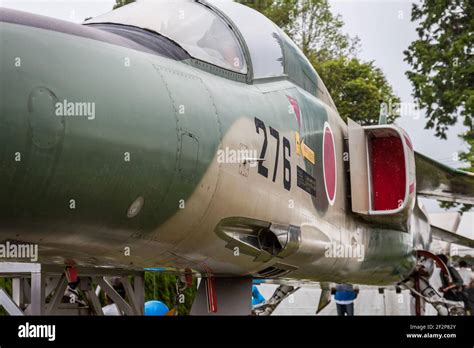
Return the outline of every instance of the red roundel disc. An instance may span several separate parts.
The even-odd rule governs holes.
[[[324,126],[323,143],[323,163],[324,179],[327,198],[331,206],[334,205],[336,195],[337,173],[336,158],[334,138],[331,128],[327,122],[326,122]]]

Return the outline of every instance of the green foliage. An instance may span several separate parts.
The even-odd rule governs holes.
[[[293,27],[294,19],[297,15],[297,6],[298,0],[283,0],[279,1],[269,0],[237,0],[235,1],[252,8],[261,13],[272,20],[275,24],[287,32],[287,34],[291,36],[291,28]]]
[[[166,304],[171,311],[177,304],[178,315],[188,315],[190,311],[194,298],[196,290],[196,282],[194,282],[192,287],[187,289],[183,292],[184,296],[184,303],[177,302],[176,293],[176,282],[178,278],[176,275],[162,272],[145,272],[145,301],[158,300]]]
[[[116,9],[123,6],[133,2],[135,2],[135,0],[116,0],[116,4],[114,5],[113,9]]]
[[[460,160],[468,164],[468,166],[462,169],[467,171],[474,172],[474,130],[471,126],[471,129],[464,134],[460,136],[466,141],[468,146],[470,150],[466,152],[460,154],[459,159],[460,157]]]
[[[372,125],[378,123],[382,102],[392,106],[388,111],[395,110],[397,105],[400,101],[394,94],[393,90],[381,70],[374,66],[373,62],[364,63],[356,58],[357,51],[359,47],[359,39],[345,34],[342,30],[344,23],[340,15],[334,15],[327,0],[283,0],[279,1],[269,0],[258,1],[241,0],[238,1],[259,11],[271,19],[287,33],[299,46],[315,68],[324,82],[336,105],[341,116],[345,121],[348,117],[364,125]],[[388,121],[393,122],[398,115],[394,112],[388,112]]]
[[[467,142],[469,150],[467,152],[461,153],[459,157],[462,162],[468,163],[468,166],[460,169],[471,172],[474,172],[474,132],[472,128],[468,132],[460,136]],[[466,204],[447,202],[440,202],[440,207],[446,209],[455,208],[459,208],[458,210],[460,214],[469,211],[474,207],[470,204]]]
[[[418,21],[417,33],[419,38],[411,44],[405,54],[405,59],[411,66],[411,70],[406,73],[414,87],[414,96],[420,106],[426,110],[427,123],[426,128],[434,128],[438,137],[446,138],[446,130],[460,119],[469,130],[459,136],[468,144],[468,151],[460,154],[460,160],[468,164],[465,170],[474,172],[474,132],[473,125],[474,103],[474,19],[474,2],[467,0],[453,0],[431,1],[425,0],[420,4],[414,4],[412,10],[412,21]],[[455,203],[442,203],[441,207],[448,208],[460,205]],[[460,211],[465,212],[473,206],[463,205]]]
[[[328,0],[286,0],[274,1],[270,0],[258,1],[240,0],[237,1],[255,9],[265,15],[273,21],[287,33],[299,46],[305,55],[317,61],[323,61],[343,56],[350,58],[355,57],[359,47],[359,39],[343,33],[342,28],[344,23],[340,15],[334,15],[331,11]]]
[[[363,125],[377,125],[381,107],[381,103],[385,103],[389,112],[387,114],[388,121],[393,122],[399,115],[395,112],[397,104],[401,101],[394,94],[392,88],[388,83],[382,71],[374,66],[372,62],[364,63],[355,58],[349,60],[342,57],[334,60],[328,60],[320,63],[312,62],[329,91],[341,117],[346,121],[348,116],[355,121]]]
[[[463,213],[468,211],[472,209],[473,205],[469,204],[465,204],[450,202],[439,202],[439,205],[440,207],[445,209],[458,208],[458,213],[462,215]]]
[[[171,311],[177,305],[177,309],[178,315],[188,315],[192,305],[196,291],[197,284],[195,280],[192,287],[188,288],[183,292],[184,296],[184,303],[176,303],[176,281],[179,277],[174,274],[158,272],[145,272],[145,301],[158,300],[166,304]],[[12,278],[0,278],[0,288],[5,289],[10,296],[12,292]],[[103,306],[107,303],[104,292],[102,290],[100,299]],[[8,315],[2,306],[0,306],[0,316]]]
[[[430,1],[424,0],[421,5],[413,5],[412,12],[412,21],[420,21],[417,30],[419,38],[411,44],[405,53],[407,61],[413,70],[406,72],[414,87],[414,95],[421,107],[426,108],[427,128],[435,128],[437,137],[446,138],[445,132],[450,125],[454,125],[460,116],[464,119],[464,124],[472,129],[472,118],[474,110],[474,58],[473,53],[474,39],[473,35],[474,29],[474,2],[466,0],[456,0]]]
[[[12,293],[12,282],[11,278],[6,278],[0,277],[0,288],[4,289],[10,296]],[[8,315],[5,309],[1,306],[0,307],[0,316],[3,316]]]

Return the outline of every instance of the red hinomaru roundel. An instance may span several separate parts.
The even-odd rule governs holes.
[[[337,176],[337,169],[336,160],[335,145],[333,133],[331,127],[326,121],[324,126],[323,141],[323,167],[325,187],[327,198],[330,205],[333,206],[336,198]]]

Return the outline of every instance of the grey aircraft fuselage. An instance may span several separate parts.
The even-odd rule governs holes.
[[[12,11],[0,10],[1,63],[0,124],[0,242],[38,243],[40,262],[133,268],[164,267],[181,270],[189,269],[206,274],[233,276],[249,275],[319,281],[385,284],[397,282],[410,273],[415,265],[414,250],[428,248],[430,242],[429,227],[413,199],[407,200],[406,214],[396,223],[368,220],[353,212],[350,194],[348,147],[348,126],[340,117],[320,79],[317,92],[311,93],[287,77],[251,81],[194,59],[171,59],[122,42],[113,42],[112,35],[90,26],[63,24],[66,30],[56,30],[31,14],[33,24],[12,19]]]

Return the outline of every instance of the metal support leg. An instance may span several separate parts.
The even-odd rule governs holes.
[[[98,284],[112,300],[125,315],[133,315],[133,309],[115,290],[106,280],[102,278],[98,278],[97,280]]]
[[[28,278],[24,278],[22,279],[23,283],[23,295],[25,303],[31,303],[31,288],[30,283]]]
[[[31,274],[31,300],[30,315],[44,315],[45,299],[45,286],[44,277],[41,271],[39,272],[35,272]]]
[[[56,289],[58,284],[61,277],[59,276],[56,276],[52,277],[45,277],[45,286],[46,284],[45,293],[45,298],[46,298],[53,293],[52,292]]]
[[[83,291],[89,303],[92,307],[93,310],[96,315],[102,316],[104,315],[100,302],[98,295],[92,286],[92,278],[88,277],[89,278],[81,278],[81,288]],[[84,289],[83,287],[83,281],[87,281],[87,285]]]
[[[24,304],[24,284],[25,280],[22,278],[13,278],[12,281],[12,288],[13,300],[16,304],[18,307],[22,308]]]
[[[135,293],[134,295],[134,290],[131,285],[129,280],[128,277],[121,277],[121,282],[124,287],[127,297],[130,303],[131,308],[132,308],[135,315],[139,315],[141,314],[141,310],[140,305],[136,300]]]
[[[69,270],[69,275],[76,279],[80,279],[79,286],[80,294],[84,294],[87,300],[75,303],[62,301],[67,288],[68,281],[65,272],[65,266],[57,265],[47,265],[36,263],[10,262],[0,262],[0,276],[13,279],[11,297],[3,288],[0,297],[0,305],[4,306],[10,314],[19,315],[23,313],[31,315],[82,315],[93,314],[102,315],[103,312],[99,298],[101,289],[113,300],[123,314],[130,315],[143,315],[144,309],[144,272],[125,269],[104,268],[96,267],[76,267]],[[127,301],[120,296],[108,282],[103,277],[121,277],[127,294]],[[99,286],[95,290],[92,282],[93,278]],[[130,276],[134,277],[133,287],[128,278]],[[51,297],[50,301],[46,304],[46,299]]]
[[[139,308],[140,310],[139,315],[144,315],[145,292],[144,279],[144,274],[143,274],[139,276],[138,275],[134,277],[134,289],[135,301],[139,304]]]
[[[253,311],[254,315],[267,316],[271,315],[281,302],[300,288],[287,285],[280,285],[275,291],[271,298],[264,302],[256,306]]]
[[[55,313],[54,312],[58,307],[60,304],[65,292],[67,285],[67,280],[64,274],[63,274],[57,283],[57,285],[54,291],[54,293],[51,299],[47,309],[46,311],[46,315],[50,315]]]
[[[21,316],[25,314],[22,311],[17,305],[8,295],[5,291],[4,289],[0,288],[0,305],[4,307],[8,314],[12,315]]]

